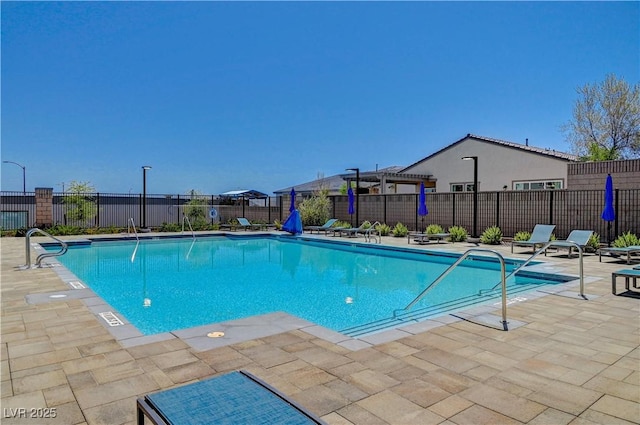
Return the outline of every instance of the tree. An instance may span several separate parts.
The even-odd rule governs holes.
[[[90,220],[94,219],[97,213],[97,206],[94,198],[95,188],[88,182],[83,182],[71,181],[69,187],[66,191],[62,202],[67,205],[65,216],[65,225],[67,219],[77,222],[81,225],[90,225]]]
[[[564,126],[567,141],[571,144],[573,152],[584,160],[599,161],[606,160],[621,159],[640,156],[640,85],[636,84],[632,86],[622,79],[618,79],[615,75],[609,74],[603,82],[591,85],[587,84],[577,89],[578,97],[573,109],[573,119]]]

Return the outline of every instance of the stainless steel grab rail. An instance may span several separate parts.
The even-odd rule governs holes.
[[[506,266],[504,258],[500,253],[494,250],[490,250],[481,248],[472,248],[468,250],[450,266],[418,295],[415,299],[408,304],[405,308],[396,310],[394,312],[394,317],[397,317],[398,312],[402,311],[406,311],[410,309],[418,302],[439,283],[457,266],[474,252],[490,253],[496,255],[500,261],[501,267],[502,300],[502,323],[504,331],[508,330],[507,317],[506,277]]]
[[[512,276],[525,267],[536,257],[547,250],[550,247],[556,246],[561,247],[575,247],[578,249],[579,257],[579,269],[580,291],[580,295],[583,299],[587,299],[584,293],[584,278],[583,255],[583,250],[580,245],[572,241],[549,241],[537,251],[532,254],[528,259],[510,273],[506,278],[508,280]],[[480,294],[485,292],[495,291],[501,283],[499,282],[494,287],[489,290],[481,290]]]
[[[38,228],[31,228],[26,234],[25,238],[26,244],[25,251],[26,263],[24,268],[29,269],[31,268],[30,241],[31,235],[37,232],[42,234],[52,239],[61,244],[61,250],[57,252],[49,252],[41,254],[36,258],[36,267],[41,267],[42,260],[46,258],[64,255],[68,249],[68,245],[63,241]]]

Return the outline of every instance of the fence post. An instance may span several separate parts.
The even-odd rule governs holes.
[[[614,227],[614,240],[618,238],[619,232],[619,222],[618,218],[620,213],[619,202],[619,190],[617,187],[615,190],[615,210],[617,213],[615,214]]]
[[[500,227],[500,191],[496,192],[496,226],[499,227]]]
[[[389,195],[385,194],[381,196],[384,196],[383,207],[383,223],[387,224],[387,206],[388,196]]]
[[[452,192],[452,221],[453,225],[458,225],[460,224],[456,223],[456,204],[455,200],[456,194],[455,192]]]
[[[548,224],[553,224],[553,203],[554,193],[553,191],[549,191],[549,219]]]
[[[36,218],[35,223],[36,227],[51,227],[53,224],[53,188],[35,188],[36,214]]]
[[[100,226],[100,194],[98,191],[96,194],[96,219],[95,217],[96,223],[96,227],[99,228]]]

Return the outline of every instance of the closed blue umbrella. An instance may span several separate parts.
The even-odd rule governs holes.
[[[607,221],[608,241],[609,246],[611,243],[611,239],[610,235],[611,229],[611,222],[615,220],[614,199],[614,193],[612,177],[609,173],[606,180],[605,189],[605,205],[601,217],[603,220]]]
[[[302,223],[300,214],[298,210],[294,209],[286,220],[283,224],[282,229],[294,235],[301,234],[303,231]]]
[[[354,203],[355,199],[353,191],[351,187],[349,187],[348,190],[348,211],[349,215],[353,215],[355,211],[354,208]]]
[[[292,188],[290,194],[290,206],[289,211],[292,212],[295,210],[295,203],[296,193],[294,188]]]
[[[424,231],[424,218],[428,213],[428,212],[426,204],[426,198],[425,191],[424,182],[422,182],[420,188],[419,200],[418,211],[418,215],[422,217],[422,231]]]

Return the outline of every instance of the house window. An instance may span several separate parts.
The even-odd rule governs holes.
[[[562,180],[542,180],[538,181],[518,182],[514,182],[514,190],[548,190],[561,189],[563,188],[563,184]]]
[[[473,192],[474,190],[474,184],[472,183],[452,183],[450,186],[450,191],[453,192]]]

